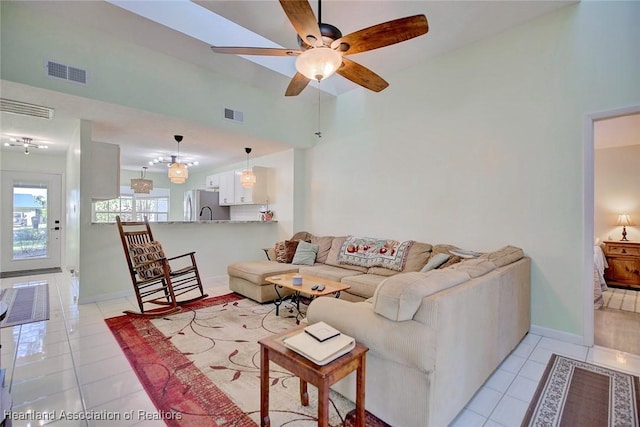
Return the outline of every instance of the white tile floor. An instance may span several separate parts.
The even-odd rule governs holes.
[[[0,288],[6,288],[18,283],[48,281],[50,289],[51,320],[1,329],[1,366],[7,370],[5,383],[11,390],[14,414],[36,413],[45,418],[55,410],[58,421],[42,420],[13,420],[12,426],[133,426],[164,426],[163,421],[141,420],[137,415],[139,410],[154,413],[155,408],[103,320],[105,318],[121,315],[123,310],[136,307],[133,297],[82,305],[77,304],[77,281],[68,274],[60,273],[55,275],[26,277],[0,280]],[[640,375],[640,357],[600,347],[590,348],[529,334],[484,385],[452,424],[457,427],[488,426],[519,426],[550,355],[556,353]],[[134,410],[133,420],[59,420],[62,409],[68,414],[124,414]],[[206,285],[206,292],[213,296],[229,292],[226,283],[212,281]]]

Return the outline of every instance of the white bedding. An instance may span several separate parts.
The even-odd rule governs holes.
[[[602,292],[608,289],[604,276],[604,270],[609,267],[601,247],[595,244],[594,249],[594,302],[595,308],[600,308],[603,304]]]

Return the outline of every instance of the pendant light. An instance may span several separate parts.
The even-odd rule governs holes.
[[[247,155],[247,166],[245,170],[243,170],[240,178],[242,186],[246,188],[252,188],[256,182],[256,177],[252,170],[249,167],[249,155],[253,149],[246,146],[245,151]]]
[[[140,178],[131,179],[130,187],[136,193],[140,193],[149,194],[152,189],[153,191],[153,181],[149,179],[145,179],[147,167],[142,167]]]
[[[172,162],[169,167],[168,172],[168,176],[171,182],[175,184],[181,184],[185,183],[188,178],[188,170],[186,164],[180,163],[179,154],[180,153],[179,144],[182,141],[183,137],[182,135],[174,135],[175,140],[178,144],[178,156],[172,156]]]

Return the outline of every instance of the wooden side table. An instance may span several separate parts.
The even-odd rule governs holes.
[[[269,408],[269,362],[272,361],[300,378],[300,398],[302,406],[308,406],[309,402],[307,390],[307,382],[318,388],[318,426],[324,427],[328,426],[329,399],[329,387],[336,382],[355,370],[357,375],[356,406],[356,427],[365,427],[365,367],[367,347],[358,342],[352,351],[323,366],[319,366],[303,356],[285,347],[283,340],[287,337],[302,332],[304,325],[293,329],[259,340],[261,351],[261,364],[260,368],[261,388],[260,394],[261,400],[260,414],[262,427],[270,427]]]
[[[609,267],[605,271],[605,278],[608,284],[629,287],[636,289],[640,288],[640,242],[624,241],[605,241],[604,253]]]

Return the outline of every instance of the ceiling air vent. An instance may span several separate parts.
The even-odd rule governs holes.
[[[4,98],[0,98],[0,111],[15,114],[47,119],[52,119],[54,114],[54,109],[47,107],[21,102]]]
[[[87,84],[87,72],[86,70],[71,66],[51,61],[47,61],[46,67],[46,71],[48,76],[65,80],[85,85]]]
[[[239,111],[236,111],[231,109],[225,108],[224,111],[224,118],[239,122],[243,122],[243,112]]]

